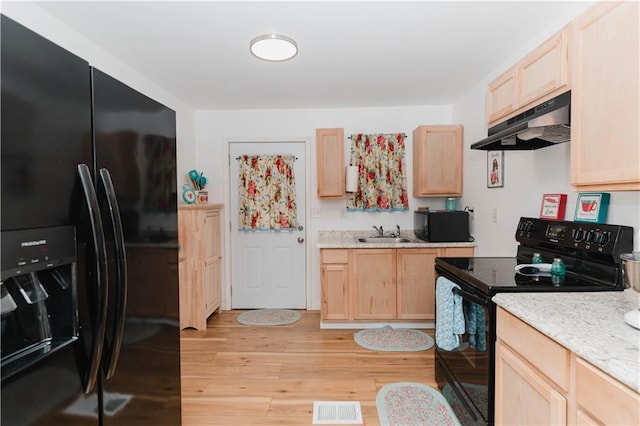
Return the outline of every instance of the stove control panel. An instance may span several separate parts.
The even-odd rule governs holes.
[[[515,237],[519,243],[530,247],[540,247],[575,250],[617,256],[622,253],[631,252],[633,247],[633,228],[629,226],[549,220],[522,217],[518,224]]]

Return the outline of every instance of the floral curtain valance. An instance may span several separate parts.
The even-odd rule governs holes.
[[[351,153],[350,164],[358,167],[358,186],[357,191],[349,194],[347,198],[347,209],[365,211],[396,211],[409,209],[404,159],[405,159],[405,135],[400,133],[392,134],[356,134],[352,135]]]
[[[295,159],[294,155],[243,155],[238,158],[239,162],[239,227],[240,231],[259,230],[289,230],[298,227],[297,215],[295,181],[293,168]]]

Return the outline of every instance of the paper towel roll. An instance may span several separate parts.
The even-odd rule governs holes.
[[[346,192],[356,192],[358,188],[358,166],[346,166]]]

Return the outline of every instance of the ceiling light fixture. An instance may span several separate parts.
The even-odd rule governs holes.
[[[292,39],[283,35],[273,34],[268,34],[255,37],[250,43],[250,50],[253,55],[262,60],[275,62],[288,60],[297,55],[298,51],[297,43]]]

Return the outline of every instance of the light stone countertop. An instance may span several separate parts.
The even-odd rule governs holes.
[[[619,381],[640,392],[640,331],[626,324],[624,320],[624,313],[640,307],[640,294],[629,289],[622,292],[616,291],[572,293],[500,293],[492,298],[495,303]]]
[[[317,248],[414,248],[447,247],[476,247],[476,242],[427,242],[416,238],[413,231],[401,231],[401,237],[412,240],[410,242],[402,243],[360,243],[357,238],[368,237],[372,237],[376,235],[376,231],[372,229],[371,230],[351,231],[318,231]],[[392,231],[385,231],[385,237]]]

